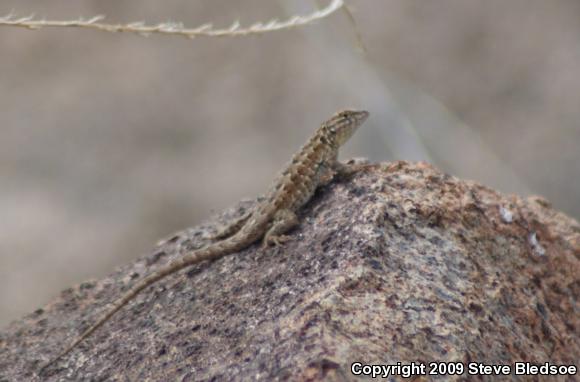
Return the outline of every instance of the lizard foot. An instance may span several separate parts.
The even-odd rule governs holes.
[[[291,236],[285,235],[281,235],[273,236],[271,235],[266,238],[265,238],[262,245],[263,250],[271,245],[275,246],[279,246],[291,239]]]
[[[335,169],[338,178],[346,180],[352,177],[359,172],[369,168],[372,166],[367,160],[363,159],[352,159],[345,163],[338,162]]]

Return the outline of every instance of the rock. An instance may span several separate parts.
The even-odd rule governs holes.
[[[170,275],[142,293],[74,351],[47,370],[45,381],[129,380],[174,381],[213,380],[321,380],[334,381],[353,380],[352,364],[423,364],[429,373],[429,362],[457,362],[465,368],[461,375],[440,377],[445,380],[474,378],[468,374],[469,363],[508,365],[521,361],[537,364],[572,365],[580,359],[580,226],[576,221],[552,209],[547,201],[536,197],[504,196],[484,186],[447,175],[424,163],[371,164],[349,180],[341,180],[321,189],[301,213],[301,225],[292,232],[292,240],[279,247],[262,250],[258,244],[238,253]],[[187,230],[159,244],[149,255],[101,280],[87,282],[62,292],[60,297],[4,329],[0,335],[0,381],[34,380],[36,371],[92,323],[105,308],[138,280],[189,249],[205,245],[205,237],[216,228],[213,223]],[[249,201],[217,218],[223,222],[251,206]],[[572,380],[579,375],[558,378],[552,380]],[[506,379],[521,380],[513,374]]]

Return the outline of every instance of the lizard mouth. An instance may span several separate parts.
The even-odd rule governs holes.
[[[330,131],[335,134],[338,145],[343,145],[366,120],[370,114],[368,111],[360,110],[345,110],[336,114],[329,122]]]

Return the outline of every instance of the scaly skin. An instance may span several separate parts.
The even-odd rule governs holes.
[[[184,268],[206,260],[214,260],[223,256],[241,251],[260,239],[263,239],[263,246],[278,245],[289,239],[283,234],[299,223],[296,213],[313,195],[317,187],[329,183],[335,174],[344,172],[347,168],[337,160],[338,150],[367,118],[369,113],[365,111],[346,110],[337,113],[321,125],[312,137],[294,156],[286,168],[277,178],[264,198],[250,212],[234,222],[215,237],[222,239],[203,248],[188,253],[172,262],[163,268],[139,281],[135,286],[109,308],[107,312],[94,324],[83,333],[68,347],[42,368],[41,372],[74,349],[82,341],[109,320],[110,317],[129,302],[144,289],[161,279]]]

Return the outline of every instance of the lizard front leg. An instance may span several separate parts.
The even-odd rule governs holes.
[[[358,172],[364,169],[369,167],[369,164],[365,163],[350,163],[346,164],[338,161],[334,161],[331,165],[337,176],[343,179],[346,179],[352,176]]]
[[[290,237],[283,234],[300,223],[295,213],[287,209],[283,209],[285,210],[280,210],[276,213],[273,221],[271,226],[264,236],[263,241],[262,247],[264,248],[272,244],[277,246],[287,241]]]

